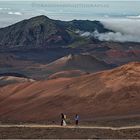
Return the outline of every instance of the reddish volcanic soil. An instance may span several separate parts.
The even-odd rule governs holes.
[[[59,78],[47,81],[29,82],[14,84],[3,87],[0,88],[0,120],[19,121],[34,121],[55,120],[59,120],[59,116],[61,112],[65,113],[69,116],[73,115],[76,113],[80,114],[81,120],[91,120],[100,117],[109,117],[136,116],[140,116],[140,63],[136,62],[125,65],[112,70],[105,71],[94,74],[90,74],[82,76],[75,78]]]

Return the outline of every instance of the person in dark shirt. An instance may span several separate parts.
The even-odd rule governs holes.
[[[77,113],[75,116],[75,125],[77,126],[79,123],[79,115]]]

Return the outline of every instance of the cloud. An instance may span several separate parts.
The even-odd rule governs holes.
[[[92,35],[90,32],[83,32],[82,31],[81,36],[86,37],[88,37]]]
[[[136,15],[138,16],[126,16],[127,18],[134,19],[140,19],[140,15]]]
[[[1,8],[0,6],[0,10],[10,10],[10,8]]]
[[[140,42],[140,20],[134,19],[110,19],[108,20],[102,20],[101,22],[104,26],[104,27],[113,31],[114,32],[99,33],[98,31],[92,32],[85,32],[79,31],[80,36],[91,37],[93,37],[101,41],[106,41],[123,42]]]
[[[140,38],[140,29],[139,31],[140,27],[140,20],[136,19],[111,19],[107,20],[102,21],[104,20],[101,21],[101,22],[104,26],[106,28],[112,30],[116,32],[119,32],[125,35],[139,36]]]
[[[114,32],[100,33],[96,30],[97,31],[91,32],[93,33],[87,32],[81,33],[80,36],[85,37],[93,37],[101,41],[106,41],[121,42],[140,42],[140,36],[134,35],[136,36],[129,34],[123,34],[120,32]]]
[[[123,34],[119,32],[114,32],[102,33],[98,33],[98,31],[95,31],[93,34],[94,37],[101,41],[107,41],[122,42],[140,42],[140,40],[139,36],[135,36],[128,34]]]
[[[22,13],[18,12],[11,12],[11,11],[7,13],[10,15],[22,15]]]

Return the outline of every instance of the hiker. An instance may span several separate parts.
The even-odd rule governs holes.
[[[75,125],[77,126],[79,123],[79,115],[77,113],[75,116]]]
[[[63,126],[64,126],[68,125],[66,123],[66,115],[64,115]]]
[[[61,114],[61,126],[66,126],[66,114],[65,116],[62,112]]]
[[[64,115],[65,114],[61,113],[61,126],[63,126]]]

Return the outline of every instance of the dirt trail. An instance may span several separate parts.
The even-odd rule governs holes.
[[[46,125],[32,124],[26,124],[22,125],[0,125],[1,128],[11,128],[15,127],[22,128],[20,127],[31,128],[64,128],[71,129],[75,128],[82,129],[106,129],[117,130],[121,130],[126,129],[124,130],[129,129],[140,129],[140,125],[131,126],[119,127],[108,127],[94,126],[66,126],[52,125]]]

